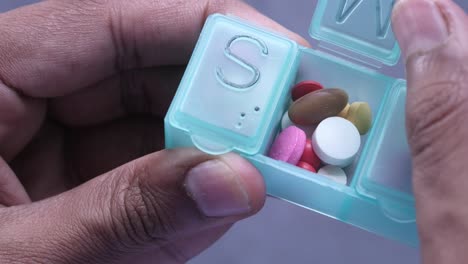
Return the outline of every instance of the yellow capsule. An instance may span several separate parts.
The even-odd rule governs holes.
[[[346,118],[348,114],[350,106],[349,102],[344,109],[338,114],[339,117]]]
[[[346,118],[356,126],[360,134],[363,135],[367,134],[371,127],[372,123],[372,113],[369,104],[364,102],[355,102],[350,105]]]

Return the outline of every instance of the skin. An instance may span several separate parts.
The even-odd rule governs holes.
[[[192,149],[163,150],[163,118],[207,15],[217,12],[234,14],[280,32],[306,46],[305,41],[241,2],[200,0],[174,1],[49,0],[0,15],[0,33],[0,183],[0,263],[154,263],[183,263],[208,247],[227,231],[232,224],[257,212],[264,204],[265,190],[261,177],[254,167],[239,157],[232,154],[214,158]],[[463,263],[468,257],[465,247],[468,243],[468,212],[466,208],[468,179],[466,158],[468,153],[467,93],[465,88],[468,81],[468,19],[465,13],[450,0],[436,0],[438,11],[443,13],[444,25],[450,36],[442,43],[428,47],[414,39],[415,32],[408,32],[409,25],[425,26],[432,18],[425,8],[428,0],[399,0],[392,17],[395,32],[405,54],[408,84],[407,113],[408,140],[413,154],[413,177],[423,263]],[[231,171],[243,186],[250,200],[250,210],[243,214],[210,217],[196,205],[184,189],[184,179],[194,167],[212,159],[229,164]],[[416,23],[408,24],[408,16]]]
[[[400,0],[395,7],[392,18],[396,35],[403,48],[406,64],[408,85],[407,104],[407,123],[408,141],[411,147],[413,162],[413,185],[416,203],[418,225],[421,243],[421,253],[423,264],[444,263],[465,263],[468,259],[468,209],[466,205],[468,198],[468,162],[468,141],[466,136],[468,132],[468,102],[468,18],[465,12],[451,0]],[[448,35],[440,41],[433,41],[439,35],[433,23],[435,19],[434,14],[441,16],[443,30]],[[430,37],[424,38],[421,32],[430,32]]]
[[[233,14],[282,33],[304,45],[305,41],[242,2],[198,0],[185,1],[61,0],[49,0],[0,15],[0,33],[0,189],[0,262],[46,263],[155,263],[183,263],[211,245],[237,221],[255,213],[264,205],[265,193],[262,177],[254,167],[239,157],[231,154],[220,157],[212,157],[191,149],[164,150],[163,117],[171,101],[206,18],[211,13]],[[249,212],[212,218],[197,207],[185,189],[184,179],[192,167],[217,158],[229,165],[234,182],[241,182],[249,199]],[[207,193],[216,196],[216,189]]]

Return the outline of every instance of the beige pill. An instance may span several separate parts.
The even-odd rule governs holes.
[[[370,129],[372,124],[372,113],[369,104],[364,102],[355,102],[350,105],[346,119],[347,119],[355,125],[361,135],[365,135]]]
[[[338,114],[339,117],[346,118],[348,114],[350,106],[349,102],[344,109]]]
[[[319,123],[327,118],[335,116],[341,112],[344,109],[348,102],[348,94],[343,90],[335,88],[330,88],[328,89],[323,89],[307,94],[294,102],[289,109],[288,113],[291,121],[297,125],[306,126],[318,125]]]

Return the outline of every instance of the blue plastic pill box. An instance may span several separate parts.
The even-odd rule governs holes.
[[[399,61],[400,51],[391,28],[391,15],[393,0],[319,0],[310,28],[310,35],[321,43],[312,49],[300,46],[286,37],[238,18],[216,14],[208,17],[178,90],[165,119],[166,148],[195,146],[205,152],[216,155],[234,151],[249,160],[264,175],[268,194],[382,236],[410,245],[417,246],[418,241],[411,181],[411,157],[406,139],[405,114],[406,82],[380,73],[379,65],[393,66]],[[371,131],[361,138],[363,143],[358,156],[354,163],[346,169],[349,178],[346,186],[295,166],[268,158],[266,154],[280,128],[281,119],[290,104],[290,91],[294,84],[305,80],[313,80],[321,83],[327,88],[342,88],[349,94],[350,102],[361,101],[370,103],[374,119]]]

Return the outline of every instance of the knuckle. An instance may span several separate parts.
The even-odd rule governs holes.
[[[108,29],[114,53],[114,70],[117,72],[121,72],[133,68],[139,68],[142,64],[142,55],[137,46],[137,40],[136,31],[131,29],[138,28],[138,19],[133,16],[126,15],[125,7],[121,3],[120,1],[115,1],[114,4],[109,4]]]
[[[123,243],[128,242],[132,245],[138,245],[157,242],[164,242],[168,235],[176,231],[173,222],[174,216],[173,209],[173,195],[155,186],[149,186],[144,179],[146,179],[151,176],[146,165],[138,165],[128,166],[117,173],[126,174],[121,177],[117,177],[121,182],[117,183],[118,188],[115,192],[111,201],[111,207],[117,216],[113,225],[117,236],[125,239],[120,239]]]
[[[410,94],[411,98],[408,102],[407,117],[407,122],[409,141],[415,156],[422,156],[427,157],[426,153],[433,158],[438,158],[433,155],[438,153],[438,148],[434,149],[435,143],[443,139],[445,134],[457,131],[466,119],[466,115],[468,108],[465,101],[468,97],[465,91],[458,82],[440,82],[427,85],[416,90],[415,94]]]

